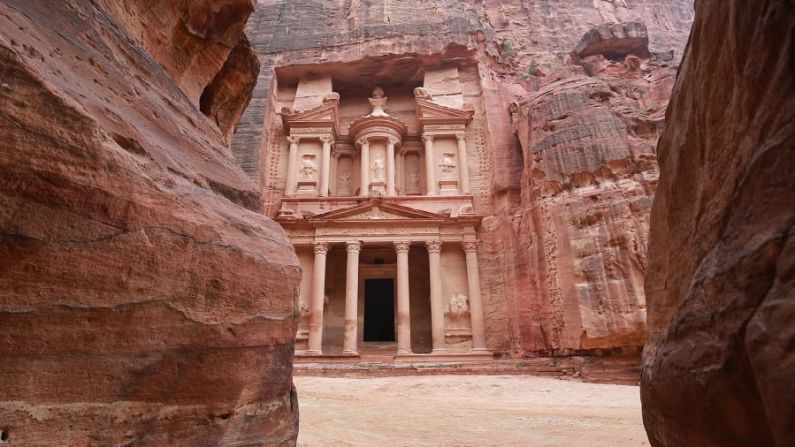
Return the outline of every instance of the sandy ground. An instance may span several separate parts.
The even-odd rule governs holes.
[[[300,419],[299,447],[338,446],[578,446],[598,447],[649,446],[642,424],[638,386],[593,384],[531,376],[415,376],[383,378],[338,378],[294,377],[299,399]]]

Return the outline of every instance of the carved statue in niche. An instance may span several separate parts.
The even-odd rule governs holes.
[[[373,110],[369,116],[389,116],[385,113],[384,109],[387,100],[381,87],[377,87],[373,90],[372,97],[368,99],[370,104],[373,108]]]
[[[337,189],[337,195],[342,196],[349,196],[353,194],[352,169],[353,163],[351,158],[347,156],[343,156],[339,158],[337,168],[338,172]]]
[[[469,311],[468,300],[467,296],[462,294],[457,294],[452,296],[449,303],[450,313],[454,315],[460,315],[465,313]]]
[[[307,154],[302,157],[301,165],[299,168],[299,172],[303,174],[306,180],[312,180],[314,176],[318,171],[316,165],[314,161],[315,155]]]
[[[405,186],[407,195],[417,194],[421,194],[420,183],[420,175],[419,156],[415,153],[410,153],[405,156],[405,163],[406,175]]]
[[[384,181],[384,162],[381,158],[376,158],[371,165],[373,173],[373,181]]]
[[[450,152],[445,152],[442,159],[438,164],[442,169],[445,178],[448,179],[452,177],[452,173],[455,167],[457,166],[453,158],[455,154]]]

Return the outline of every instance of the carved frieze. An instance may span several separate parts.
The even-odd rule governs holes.
[[[407,235],[429,235],[438,234],[439,230],[438,227],[385,227],[368,227],[365,232],[362,228],[349,228],[327,227],[317,228],[315,233],[316,237],[352,236],[361,237],[364,233],[369,237],[389,236],[404,237]]]

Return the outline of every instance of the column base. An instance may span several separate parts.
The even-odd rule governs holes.
[[[295,352],[295,356],[321,356],[323,355],[321,350],[305,350],[303,351],[297,351]]]
[[[406,355],[411,355],[415,354],[410,350],[400,349],[397,352],[398,357],[399,356]]]
[[[444,354],[449,352],[449,349],[445,348],[433,348],[431,354]]]
[[[359,354],[357,350],[353,349],[344,349],[342,353],[343,355],[358,356],[359,356]]]

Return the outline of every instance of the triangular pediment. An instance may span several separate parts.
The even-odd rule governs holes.
[[[392,203],[388,203],[375,199],[352,207],[333,211],[311,217],[311,220],[334,221],[363,221],[386,220],[425,219],[439,219],[441,216],[435,213],[430,212],[408,207]]]

